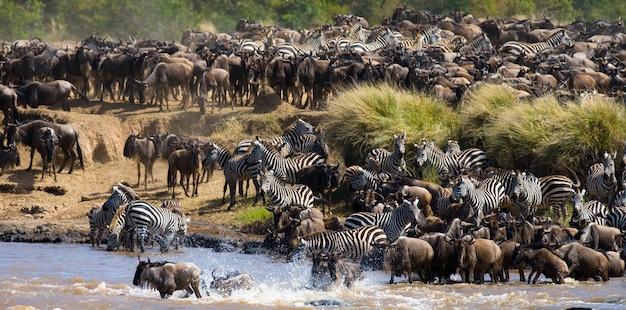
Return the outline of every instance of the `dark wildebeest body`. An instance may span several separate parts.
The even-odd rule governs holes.
[[[49,82],[42,82],[34,81],[18,88],[18,99],[20,103],[23,103],[24,107],[28,105],[33,108],[36,108],[40,105],[55,105],[59,103],[62,105],[64,111],[71,111],[67,100],[71,91],[75,91],[86,101],[90,100],[70,82],[63,80],[57,80]]]
[[[137,286],[146,286],[159,291],[161,298],[169,298],[175,290],[186,290],[186,297],[193,292],[197,298],[202,298],[200,291],[199,292],[202,271],[198,266],[190,262],[183,262],[175,263],[167,262],[151,263],[150,260],[146,262],[139,260],[133,280],[133,284]]]
[[[193,67],[190,68],[187,64],[181,63],[159,63],[154,69],[152,73],[144,80],[139,83],[140,87],[139,95],[142,103],[145,101],[145,97],[144,93],[146,88],[154,87],[160,106],[159,112],[163,110],[163,100],[165,100],[167,112],[169,109],[169,104],[168,97],[170,88],[173,90],[177,87],[182,87],[183,97],[180,105],[184,108],[191,94],[190,85],[193,75]]]
[[[194,142],[185,149],[176,150],[169,155],[168,160],[168,189],[172,188],[172,199],[175,199],[175,189],[177,172],[180,171],[181,175],[180,184],[184,191],[185,195],[189,197],[189,179],[192,179],[192,187],[191,196],[197,196],[197,190],[202,166],[201,164],[203,160],[201,151],[199,145],[198,147]],[[186,187],[184,184],[185,177],[187,181]]]
[[[117,55],[109,55],[100,63],[100,69],[102,72],[103,88],[100,94],[100,101],[103,101],[103,97],[106,90],[109,93],[111,100],[116,100],[113,94],[112,85],[114,81],[121,81],[127,78],[143,80],[145,77],[145,71],[147,67],[146,54],[140,54],[139,56],[135,56],[128,54],[119,54]],[[134,88],[130,86],[129,102],[134,103]]]
[[[31,147],[30,158],[30,163],[27,170],[32,169],[32,165],[35,148],[39,140],[39,130],[43,127],[48,127],[53,128],[59,138],[59,147],[63,150],[64,160],[58,171],[60,173],[68,162],[71,160],[68,175],[73,172],[74,163],[77,155],[82,168],[84,169],[84,165],[82,153],[79,143],[79,134],[71,125],[65,124],[60,124],[52,123],[40,120],[36,120],[19,126],[11,125],[7,128],[7,133],[8,145],[14,145],[18,141],[26,145]],[[76,144],[76,152],[72,149]]]
[[[18,120],[18,113],[17,108],[18,96],[14,89],[0,84],[0,106],[4,113],[4,124],[7,125],[10,123],[16,123]]]
[[[89,79],[93,71],[92,64],[94,62],[95,54],[88,48],[80,45],[75,52],[69,52],[59,56],[59,61],[54,71],[55,80],[68,79],[68,75],[79,77],[82,81],[82,87],[81,92],[85,94],[89,92]]]
[[[55,164],[55,154],[59,143],[59,139],[55,132],[53,128],[47,127],[41,127],[39,130],[39,138],[36,145],[36,148],[42,158],[42,175],[41,180],[43,180],[46,170],[50,174],[54,174],[54,181],[57,181],[56,175]]]
[[[144,188],[147,189],[147,178],[149,174],[151,178],[151,182],[154,182],[152,171],[154,163],[160,155],[160,142],[155,140],[154,138],[146,137],[142,138],[132,133],[126,140],[123,153],[124,157],[131,158],[135,158],[137,161],[137,174],[138,178],[137,187],[140,183],[140,164],[144,164]]]
[[[2,67],[2,71],[6,72],[6,83],[12,82],[13,83],[20,84],[32,80],[35,73],[35,64],[33,60],[33,56],[32,53],[23,56],[19,58],[10,60]]]
[[[200,91],[201,109],[204,114],[206,99],[208,91],[213,90],[212,97],[212,106],[211,113],[213,113],[216,102],[219,102],[219,109],[221,110],[224,103],[227,103],[227,95],[230,96],[231,104],[231,109],[234,109],[234,97],[233,90],[230,83],[230,76],[229,72],[221,68],[209,68],[202,75],[200,83]]]

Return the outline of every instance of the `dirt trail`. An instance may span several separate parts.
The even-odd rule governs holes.
[[[71,112],[64,112],[57,108],[19,109],[21,119],[42,119],[71,124],[80,132],[79,142],[84,156],[85,170],[76,165],[73,174],[67,174],[67,170],[57,175],[58,183],[46,175],[42,181],[40,155],[35,152],[32,171],[26,171],[29,161],[29,148],[19,146],[22,165],[0,175],[0,241],[37,241],[84,242],[89,231],[87,214],[93,205],[101,205],[111,193],[112,186],[119,182],[127,182],[135,189],[141,198],[157,204],[168,198],[166,181],[167,167],[165,160],[159,159],[154,166],[154,182],[149,183],[147,191],[137,185],[137,169],[135,161],[123,157],[124,142],[130,133],[151,134],[168,132],[209,138],[217,126],[226,118],[238,120],[260,112],[248,107],[238,107],[234,110],[225,109],[201,116],[197,106],[187,111],[177,110],[177,104],[170,103],[173,112],[159,113],[157,107],[119,103],[101,102],[94,100],[90,102],[70,101]],[[241,239],[259,240],[262,236],[243,234],[228,227],[236,226],[237,206],[234,212],[226,212],[227,205],[221,204],[223,177],[222,171],[216,171],[209,183],[202,183],[199,188],[199,197],[187,198],[180,187],[176,188],[177,198],[181,200],[187,216],[191,218],[189,233],[228,235]],[[274,112],[280,120],[287,122],[304,113],[284,103],[261,112]],[[226,144],[242,139],[234,134]],[[247,131],[257,130],[258,124],[248,125]],[[320,112],[308,112],[314,117]],[[141,171],[143,179],[143,165]]]

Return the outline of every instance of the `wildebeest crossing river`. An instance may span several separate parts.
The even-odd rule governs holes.
[[[389,276],[383,272],[364,272],[364,280],[356,282],[353,288],[338,287],[325,291],[309,290],[311,262],[305,260],[289,263],[263,255],[253,255],[234,253],[216,253],[212,249],[198,248],[189,248],[164,254],[148,251],[141,258],[145,260],[146,254],[154,261],[192,261],[203,270],[203,277],[207,284],[212,280],[211,271],[222,266],[250,274],[260,286],[260,291],[235,291],[230,297],[222,297],[217,294],[205,295],[200,300],[193,297],[181,299],[182,291],[176,291],[171,299],[161,300],[157,291],[132,286],[132,281],[137,263],[137,253],[109,252],[94,249],[87,245],[53,244],[0,243],[0,307],[29,306],[40,309],[151,309],[204,308],[211,306],[227,309],[292,308],[314,308],[311,303],[322,301],[340,304],[342,308],[379,309],[465,309],[469,308],[490,309],[512,308],[519,309],[560,309],[572,307],[583,307],[607,309],[624,309],[626,305],[626,278],[613,278],[607,282],[579,282],[568,278],[564,285],[546,284],[530,285],[519,283],[517,273],[511,275],[512,281],[508,283],[476,285],[463,284],[441,285],[409,284],[405,283],[388,285]]]

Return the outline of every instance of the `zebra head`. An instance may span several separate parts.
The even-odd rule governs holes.
[[[565,31],[566,30],[561,30],[557,33],[562,33],[561,35],[560,44],[563,45],[568,46],[566,47],[570,48],[574,46],[574,44],[573,40],[569,37]]]
[[[428,161],[427,148],[427,142],[423,139],[421,145],[415,144],[414,145],[415,150],[416,154],[416,159],[418,166],[422,166]]]
[[[461,152],[461,148],[457,140],[451,140],[450,138],[447,142],[446,154],[448,155],[452,155],[457,154]]]
[[[395,134],[393,134],[394,142],[394,150],[398,152],[399,154],[404,155],[405,153],[405,144],[406,130],[402,135],[398,136]]]
[[[572,207],[573,207],[574,212],[580,213],[584,204],[584,196],[586,192],[586,189],[582,189],[581,191],[575,193],[573,197]]]
[[[260,177],[261,189],[264,193],[270,194],[274,186],[273,185],[279,183],[277,184],[281,184],[280,180],[275,175],[273,170],[269,170],[264,173],[262,173]]]
[[[463,176],[458,176],[455,181],[454,179],[454,184],[452,188],[452,193],[451,198],[455,201],[459,201],[463,198],[464,198],[468,197],[470,189],[474,187],[474,185],[467,177]]]
[[[210,166],[213,162],[218,161],[218,151],[216,145],[212,143],[209,143],[208,145],[207,143],[207,147],[204,159],[202,164],[205,166]]]
[[[606,152],[605,151],[603,160],[604,176],[605,180],[606,180],[610,181],[607,183],[611,184],[615,184],[617,182],[615,174],[615,166],[614,162],[617,155],[617,151],[612,154],[608,154],[610,153]]]

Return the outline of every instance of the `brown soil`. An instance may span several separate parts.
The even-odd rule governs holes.
[[[0,175],[0,240],[36,242],[86,242],[89,229],[87,214],[93,205],[101,205],[111,193],[112,186],[119,182],[126,182],[134,188],[141,198],[157,204],[168,198],[166,181],[167,167],[165,160],[158,160],[154,167],[154,182],[149,181],[147,191],[143,186],[137,187],[137,166],[135,161],[123,157],[124,142],[130,133],[151,134],[166,132],[210,138],[216,124],[229,117],[248,120],[252,117],[263,117],[262,113],[274,113],[284,128],[298,116],[308,115],[313,119],[320,117],[324,112],[301,111],[281,102],[274,94],[268,93],[263,97],[257,99],[257,111],[250,107],[227,108],[201,116],[197,105],[185,111],[180,110],[177,103],[170,102],[171,112],[159,113],[157,107],[124,103],[100,102],[96,100],[87,103],[78,100],[70,101],[71,112],[63,112],[58,107],[33,109],[19,109],[21,119],[43,119],[72,124],[80,134],[79,142],[84,156],[85,167],[83,171],[77,161],[73,174],[67,174],[67,168],[57,176],[58,182],[46,174],[43,179],[39,153],[35,153],[32,171],[27,171],[29,160],[29,148],[19,146],[22,165]],[[199,188],[199,197],[187,198],[180,187],[176,188],[176,198],[180,199],[191,222],[189,228],[189,234],[221,235],[239,240],[260,240],[266,228],[263,223],[246,227],[236,220],[243,209],[253,208],[249,203],[241,204],[243,197],[237,197],[239,202],[232,212],[226,211],[227,203],[222,205],[223,174],[216,170],[209,183],[202,183]],[[244,138],[253,137],[261,124],[248,125],[248,136],[241,137],[233,135],[227,143],[234,143]],[[252,187],[249,197],[253,197],[255,191]],[[262,207],[260,202],[255,208]],[[141,172],[143,178],[143,165]]]

